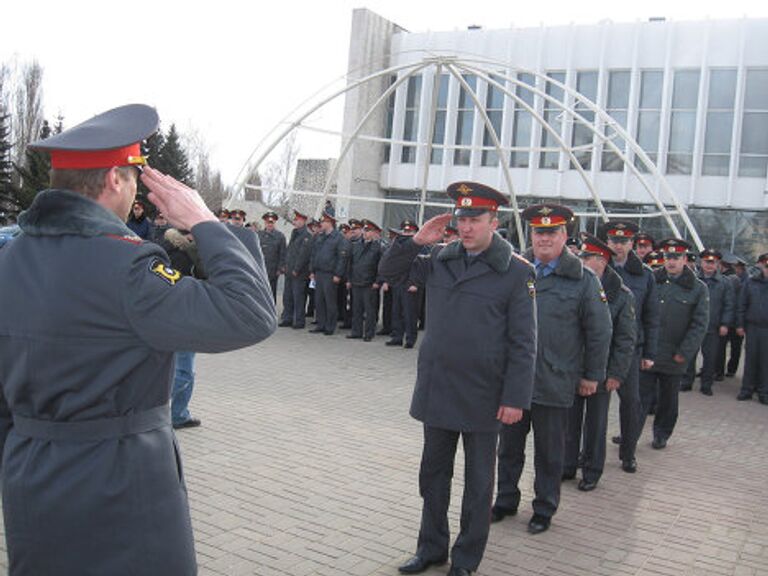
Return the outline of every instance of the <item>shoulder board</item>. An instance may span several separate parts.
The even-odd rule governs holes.
[[[143,244],[144,240],[137,236],[129,235],[105,234],[106,237],[136,245],[140,245]]]

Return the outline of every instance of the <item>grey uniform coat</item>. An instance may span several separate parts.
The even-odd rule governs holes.
[[[716,333],[721,326],[731,327],[735,325],[735,294],[733,285],[729,278],[718,272],[708,278],[701,273],[698,278],[707,286],[709,298],[709,320],[707,329],[707,333]]]
[[[287,247],[285,264],[287,276],[305,279],[309,276],[309,267],[313,236],[305,225],[300,228],[295,228],[291,233],[290,241]]]
[[[264,258],[265,267],[269,278],[274,279],[285,269],[286,261],[286,240],[284,234],[280,231],[276,229],[272,231],[260,230],[257,233]]]
[[[155,244],[141,241],[113,214],[80,194],[62,190],[41,191],[20,221],[24,234],[0,252],[0,277],[15,280],[0,283],[0,387],[0,412],[6,433],[2,465],[2,492],[10,575],[103,576],[184,576],[196,574],[195,554],[181,461],[169,416],[169,399],[174,351],[222,352],[250,345],[270,336],[277,323],[270,289],[260,256],[256,261],[224,225],[217,222],[199,223],[192,231],[209,280],[182,277],[169,267],[166,253]]]
[[[606,295],[612,321],[613,332],[606,372],[606,377],[616,379],[621,383],[625,382],[634,357],[637,334],[637,327],[633,293],[622,281],[618,273],[610,267],[606,267],[601,282]]]
[[[636,345],[640,350],[641,358],[655,360],[658,344],[658,336],[660,321],[659,303],[657,295],[657,287],[653,272],[648,266],[644,265],[634,251],[630,251],[624,266],[620,267],[611,262],[611,266],[616,270],[624,283],[633,292],[637,324],[637,338]]]
[[[554,272],[536,281],[538,325],[538,346],[533,402],[545,406],[569,408],[572,404],[581,378],[601,382],[605,380],[608,357],[612,336],[612,323],[607,301],[599,280],[591,270],[584,268],[579,258],[564,247]],[[533,262],[533,255],[530,250],[526,257]]]
[[[429,426],[463,432],[496,432],[500,426],[496,417],[500,405],[526,409],[530,407],[536,346],[536,306],[532,267],[513,253],[510,245],[495,233],[491,246],[468,268],[464,249],[460,241],[434,248],[428,261],[426,275],[426,304],[429,323],[418,357],[417,376],[410,412],[411,416]],[[404,242],[397,242],[382,256],[379,271],[383,278],[397,277],[408,270],[422,248],[410,239]]]
[[[325,272],[341,278],[345,277],[349,253],[349,248],[350,244],[338,230],[333,230],[327,234],[322,232],[316,235],[313,241],[311,253],[310,268],[310,272]]]
[[[349,271],[347,275],[348,281],[354,286],[369,286],[376,282],[378,266],[381,257],[382,247],[379,241],[374,240],[372,241],[364,241],[351,243],[349,266]]]
[[[670,278],[663,267],[653,272],[657,283],[661,314],[661,321],[657,356],[652,371],[667,374],[681,374],[685,373],[688,362],[696,356],[703,340],[708,326],[709,309],[708,292],[706,287],[687,266],[677,279]],[[679,364],[672,359],[675,354],[683,355],[686,362]]]

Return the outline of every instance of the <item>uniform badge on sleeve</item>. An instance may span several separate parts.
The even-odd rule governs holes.
[[[182,277],[181,273],[179,271],[175,270],[168,266],[159,259],[155,257],[150,264],[150,271],[154,274],[159,277],[172,286],[176,284]]]
[[[529,279],[527,282],[528,291],[529,295],[531,298],[535,298],[536,292],[534,279]]]

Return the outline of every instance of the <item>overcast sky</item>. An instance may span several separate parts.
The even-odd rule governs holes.
[[[165,127],[175,121],[182,132],[197,132],[211,151],[211,163],[231,183],[258,143],[273,126],[318,89],[345,74],[352,8],[366,7],[412,32],[463,29],[472,24],[495,28],[598,22],[605,19],[621,22],[641,20],[660,15],[672,20],[688,20],[768,16],[768,1],[724,0],[645,0],[641,2],[569,0],[494,2],[453,2],[425,0],[312,1],[306,0],[193,2],[177,0],[156,0],[152,2],[127,2],[75,0],[41,0],[34,2],[7,0],[0,11],[3,23],[0,38],[0,61],[27,62],[35,57],[44,68],[44,99],[46,116],[52,118],[61,113],[69,127],[99,112],[129,102],[144,102],[157,107]],[[302,149],[300,156],[333,157],[339,152],[330,145],[323,149]]]

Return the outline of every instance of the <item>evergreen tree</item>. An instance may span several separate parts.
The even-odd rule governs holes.
[[[189,186],[194,186],[194,175],[189,163],[188,156],[181,144],[179,136],[174,123],[169,129],[162,147],[160,153],[163,166],[162,171],[183,183]]]
[[[163,162],[162,151],[165,141],[162,131],[158,130],[155,134],[152,135],[141,144],[142,154],[147,157],[147,160],[150,166],[166,174],[167,170]],[[141,199],[145,199],[149,191],[140,180],[139,182],[137,196]]]
[[[47,153],[27,149],[25,155],[24,166],[13,165],[21,178],[21,184],[20,188],[17,192],[17,199],[22,208],[27,208],[32,202],[37,193],[49,187],[50,183],[50,161]],[[39,139],[45,139],[51,136],[52,132],[51,128],[47,120],[44,120],[39,135]]]
[[[12,146],[10,140],[10,114],[2,114],[0,117],[0,213],[6,214],[18,212],[19,207],[16,201],[16,191],[13,181],[13,168],[11,160]]]

